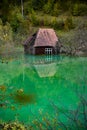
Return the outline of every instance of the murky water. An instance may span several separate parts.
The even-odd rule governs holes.
[[[32,122],[32,120],[37,119],[42,120],[43,116],[50,119],[56,118],[56,120],[62,120],[66,125],[70,124],[71,126],[72,119],[69,118],[75,118],[81,123],[85,124],[84,113],[83,109],[85,109],[85,116],[87,113],[87,99],[86,101],[87,93],[87,58],[85,57],[76,57],[54,56],[26,56],[22,55],[14,59],[12,58],[4,60],[0,59],[0,119],[4,121],[11,121],[18,120],[27,124],[28,123]],[[76,116],[77,113],[77,118]]]

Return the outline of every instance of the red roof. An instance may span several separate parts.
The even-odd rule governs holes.
[[[37,35],[33,35],[27,39],[24,43],[24,45],[27,45],[32,39],[32,38],[36,37],[34,43],[34,47],[43,46],[56,46],[56,44],[58,41],[58,37],[56,35],[55,31],[52,29],[46,29],[42,28],[44,29],[40,28],[36,34]]]
[[[35,42],[34,47],[41,46],[55,46],[58,41],[58,39],[56,35],[54,30],[52,29],[39,29],[37,34]]]

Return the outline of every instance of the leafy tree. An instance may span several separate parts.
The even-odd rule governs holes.
[[[69,30],[73,28],[74,27],[73,24],[72,16],[68,16],[65,21],[64,24],[64,29],[68,31]]]
[[[44,8],[44,12],[48,14],[51,13],[52,7],[51,3],[49,1],[46,5],[45,3],[43,10]]]
[[[59,3],[55,3],[54,6],[52,13],[54,16],[58,16],[61,12],[61,8]]]
[[[87,5],[85,4],[75,4],[73,7],[73,9],[72,14],[76,16],[77,16],[80,15],[78,16],[83,15],[87,15]]]

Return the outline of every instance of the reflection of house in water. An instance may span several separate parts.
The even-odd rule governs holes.
[[[48,64],[42,64],[34,65],[35,68],[40,78],[41,77],[50,77],[55,75],[56,71],[56,66],[57,68],[56,63],[50,63]]]
[[[26,62],[25,60],[25,66],[27,66],[27,68],[31,68],[35,70],[34,71],[38,74],[39,77],[51,77],[55,75],[57,68],[57,61],[58,63],[57,59],[53,58],[55,57],[49,56],[45,56],[47,57],[32,57],[32,58],[31,60],[28,56],[27,60],[25,57]]]

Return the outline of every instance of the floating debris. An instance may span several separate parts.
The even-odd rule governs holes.
[[[0,90],[4,92],[4,90],[5,92],[7,88],[5,87],[7,86],[2,85],[0,85]]]
[[[14,95],[11,93],[8,95],[12,97]]]
[[[18,93],[18,92],[14,95],[14,99],[17,103],[24,104],[34,103],[35,101],[35,95],[33,94],[25,94],[24,92]]]
[[[12,109],[10,110],[16,110],[15,106],[12,105],[10,108]]]
[[[18,94],[23,93],[24,90],[23,89],[19,89],[18,91],[17,89],[17,93],[20,93]]]
[[[2,103],[0,103],[0,108],[7,108],[6,104]]]
[[[18,122],[12,122],[14,123],[8,122],[10,123],[4,123],[2,126],[0,123],[0,127],[4,129],[2,130],[26,130],[26,127],[22,124],[21,124]],[[0,130],[1,130],[1,129],[0,128]]]

